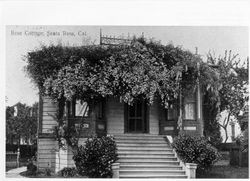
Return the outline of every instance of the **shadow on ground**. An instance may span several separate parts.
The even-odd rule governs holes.
[[[225,166],[214,166],[211,170],[206,173],[202,174],[197,174],[197,178],[249,178],[249,171],[248,167],[243,167]]]

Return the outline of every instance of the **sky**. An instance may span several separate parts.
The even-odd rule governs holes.
[[[24,60],[27,52],[36,50],[42,45],[56,44],[61,43],[64,45],[77,46],[89,43],[99,44],[100,30],[101,29],[103,35],[114,36],[121,36],[125,37],[132,36],[140,36],[143,32],[145,38],[152,38],[164,44],[172,43],[177,46],[181,46],[185,49],[195,52],[195,47],[198,47],[198,52],[206,61],[206,56],[208,52],[212,52],[215,56],[224,55],[225,50],[232,50],[232,54],[239,54],[240,60],[245,60],[249,54],[248,49],[249,31],[248,27],[240,26],[168,26],[6,26],[6,58],[5,81],[6,85],[5,96],[7,97],[6,104],[8,107],[20,102],[30,105],[38,101],[38,90],[24,71],[26,63]]]

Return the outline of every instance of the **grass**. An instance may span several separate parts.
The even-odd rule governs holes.
[[[248,167],[244,167],[226,166],[214,166],[211,170],[204,174],[203,174],[198,175],[197,173],[197,178],[249,178],[249,171]]]
[[[23,171],[25,172],[22,172],[19,174],[25,177],[32,178],[66,178],[62,176],[59,176],[61,175],[51,173],[51,174],[50,176],[45,174],[44,172],[39,172],[35,175],[31,175],[27,174],[27,171]],[[66,177],[67,178],[86,178],[88,177],[84,176],[77,175],[73,177]]]
[[[202,174],[197,174],[197,178],[211,178],[209,179],[216,178],[249,178],[249,171],[248,167],[244,167],[226,166],[214,166],[211,170],[206,173]],[[27,171],[21,173],[22,176],[30,178],[65,178],[61,176],[56,174],[53,174],[52,172],[51,176],[46,175],[44,172],[39,172],[35,175],[29,175],[28,176]],[[87,178],[86,176],[82,176],[78,175],[73,177],[67,177],[70,178]]]

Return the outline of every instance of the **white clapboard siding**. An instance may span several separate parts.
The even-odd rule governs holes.
[[[57,111],[57,107],[56,104],[54,104],[44,103],[48,106],[46,107],[44,107],[43,110],[45,112],[56,112]]]
[[[53,170],[54,170],[55,166],[55,150],[57,142],[52,138],[39,138],[38,141],[38,155],[37,161],[38,159],[38,165],[39,169],[42,169],[49,168]]]
[[[39,170],[43,170],[47,168],[51,168],[49,169],[54,170],[55,166],[55,162],[48,163],[47,161],[43,162],[40,160],[40,162],[38,162],[38,166]],[[51,167],[50,165],[51,163]]]
[[[57,125],[57,120],[56,122],[55,118],[57,111],[57,104],[51,99],[47,97],[43,97],[43,105],[42,122],[42,133],[51,133],[53,129],[53,127]]]
[[[113,134],[124,133],[124,104],[119,102],[119,100],[117,99],[111,98],[107,101],[106,105],[106,109],[107,127],[107,133],[109,134]]]
[[[55,120],[43,120],[43,124],[46,125],[57,125],[57,121]]]
[[[106,108],[107,128],[107,133],[110,134],[123,134],[124,132],[124,104],[119,102],[119,99],[109,98],[106,104]],[[149,108],[149,133],[152,134],[159,134],[159,124],[158,103],[156,102],[151,106]]]

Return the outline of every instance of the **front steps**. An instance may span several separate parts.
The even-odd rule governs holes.
[[[118,154],[119,160],[116,162],[120,163],[119,177],[122,178],[175,178],[173,179],[181,178],[179,179],[187,178],[185,172],[180,165],[172,150],[167,144],[162,136],[146,134],[124,134],[120,135],[115,135],[115,139],[117,146],[118,150]]]

